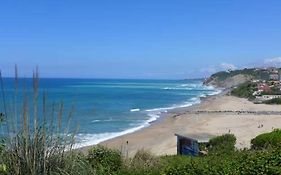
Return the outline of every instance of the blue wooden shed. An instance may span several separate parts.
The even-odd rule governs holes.
[[[189,137],[177,134],[175,134],[177,137],[177,154],[180,155],[198,156],[200,151],[199,147],[199,143],[205,143],[209,141],[209,139],[205,137],[202,138],[202,136],[189,136]]]

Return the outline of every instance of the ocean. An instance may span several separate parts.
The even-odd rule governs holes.
[[[148,126],[154,121],[158,119],[162,113],[165,113],[172,109],[186,107],[199,103],[201,97],[218,94],[220,91],[210,86],[204,86],[201,79],[193,80],[134,80],[100,79],[53,79],[41,78],[39,83],[40,87],[40,91],[41,99],[43,93],[47,93],[47,99],[48,103],[58,102],[63,101],[64,107],[64,111],[69,112],[74,106],[74,112],[71,121],[70,128],[79,128],[77,134],[77,147],[92,145],[124,134],[133,132]],[[5,96],[7,106],[13,104],[14,96],[14,80],[9,78],[4,78],[4,84]],[[32,79],[20,79],[20,91],[23,85],[28,93],[32,92]],[[22,102],[22,95],[19,95],[18,102],[18,107]],[[2,102],[0,108],[3,112],[3,98],[1,97]],[[66,125],[66,120],[63,120],[63,124]],[[68,117],[66,112],[64,118]]]

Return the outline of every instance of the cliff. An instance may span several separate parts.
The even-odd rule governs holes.
[[[250,69],[246,69],[230,71],[224,71],[216,73],[212,75],[204,81],[204,84],[207,85],[211,85],[216,87],[225,88],[231,88],[239,85],[246,82],[254,79],[265,80],[269,80],[269,76],[272,72],[272,68],[265,69],[257,68],[252,68]],[[280,69],[276,69],[279,70],[280,72]]]

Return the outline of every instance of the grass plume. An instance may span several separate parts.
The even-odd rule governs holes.
[[[62,128],[62,121],[65,112],[63,102],[58,105],[54,103],[51,108],[48,108],[47,96],[44,92],[41,98],[39,91],[39,71],[37,67],[33,73],[32,84],[32,88],[31,95],[29,89],[24,85],[22,92],[19,89],[19,82],[17,65],[15,66],[14,93],[14,102],[10,112],[7,109],[3,78],[0,71],[2,98],[7,131],[5,131],[5,155],[3,159],[8,168],[8,172],[14,175],[24,175],[28,174],[33,175],[44,174],[42,175],[53,174],[62,170],[65,165],[66,155],[71,153],[74,142],[74,133],[69,135],[69,125],[63,129]],[[74,110],[71,110],[68,115],[67,121],[68,125],[70,124],[70,119]],[[18,103],[19,94],[22,94],[22,100]]]

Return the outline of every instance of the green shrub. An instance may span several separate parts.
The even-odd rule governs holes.
[[[156,164],[157,164],[156,156],[155,158],[150,152],[144,150],[140,150],[135,154],[134,158],[133,158],[131,163],[131,167],[138,168],[148,167],[152,167]]]
[[[232,134],[224,134],[226,135],[219,136],[211,139],[207,145],[209,152],[209,153],[213,154],[230,153],[235,151],[235,149],[236,137]]]
[[[82,154],[78,153],[71,153],[65,157],[64,162],[64,166],[56,173],[52,173],[60,175],[62,174],[69,175],[80,175],[78,174],[84,175],[88,175],[101,174],[103,173],[98,173],[91,165],[88,161],[86,156]]]
[[[161,174],[164,175],[183,175],[190,174],[194,173],[193,169],[191,165],[191,160],[192,158],[188,156],[184,156],[179,155],[175,156],[166,156],[162,158],[162,162],[163,160],[165,162],[164,167],[166,167],[162,170]]]
[[[148,151],[143,150],[139,150],[135,155],[133,158],[129,158],[123,161],[123,169],[120,173],[121,175],[125,174],[130,175],[128,174],[140,175],[144,174],[151,175],[157,175],[161,172],[160,171],[162,165],[159,158],[153,155]]]
[[[263,103],[268,104],[281,104],[281,98],[276,98],[274,99],[268,100],[263,102]]]
[[[8,173],[7,166],[4,162],[3,158],[4,156],[4,148],[5,150],[4,140],[1,139],[0,142],[0,174],[4,174],[3,175]]]
[[[247,82],[245,83],[240,85],[236,88],[231,91],[231,95],[236,96],[242,98],[254,99],[255,97],[253,95],[254,91],[258,90],[257,89],[257,85],[253,83]]]
[[[235,167],[236,167],[233,162],[232,156],[227,155],[223,156],[223,159],[221,156],[211,155],[204,157],[195,157],[173,156],[168,158],[168,162],[169,162],[165,168],[162,172],[163,175],[196,175],[215,174],[235,174]]]
[[[214,155],[209,155],[205,157],[198,157],[192,158],[190,157],[172,156],[166,158],[167,164],[162,171],[162,175],[206,175],[204,174],[213,175],[225,174],[229,175],[281,175],[281,149],[275,149],[273,150],[259,151],[248,150],[238,151],[233,154],[226,154],[222,156]]]
[[[121,152],[119,151],[110,149],[103,146],[98,145],[89,150],[88,156],[88,160],[92,166],[93,168],[101,170],[102,169],[104,169],[104,171],[116,171],[120,169],[122,165],[122,161]]]
[[[271,175],[280,175],[281,173],[281,150],[279,149],[274,149],[274,150],[254,151],[252,150],[239,152],[238,157],[236,160],[236,170],[237,174],[246,174],[244,175],[253,174],[258,174],[262,175],[266,174]]]
[[[253,139],[251,141],[251,148],[254,149],[265,149],[269,148],[280,147],[281,145],[281,130],[279,129],[277,129],[269,133],[266,133],[259,135]]]

